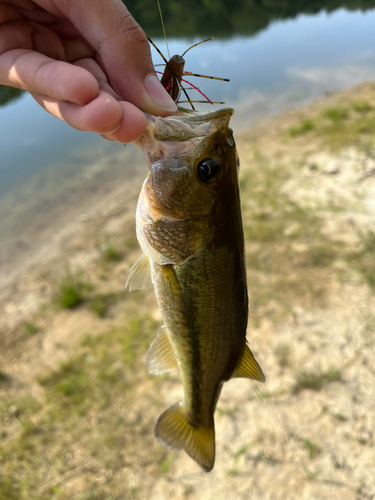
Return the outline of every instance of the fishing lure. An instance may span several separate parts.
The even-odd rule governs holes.
[[[193,103],[226,104],[224,102],[212,101],[196,86],[182,77],[185,75],[229,82],[229,79],[198,74],[186,71],[184,71],[185,64],[184,55],[191,49],[213,39],[213,36],[195,44],[188,48],[182,55],[174,55],[168,61],[159,49],[148,36],[149,41],[165,62],[165,68],[163,73],[157,71],[155,72],[162,75],[162,76],[160,81],[171,97],[176,103],[184,103],[188,102],[191,106],[193,110],[195,109]],[[200,93],[206,100],[201,101],[192,101],[186,91],[193,89]],[[180,101],[181,90],[185,95],[188,101]],[[191,86],[187,88],[183,86],[183,83]]]
[[[174,55],[168,61],[159,49],[148,36],[149,41],[165,62],[165,66],[164,73],[156,71],[156,73],[162,74],[161,83],[167,91],[175,103],[184,103],[188,102],[194,111],[195,109],[193,103],[225,104],[225,102],[213,102],[196,86],[182,77],[185,75],[229,82],[229,79],[197,74],[195,73],[184,71],[185,62],[184,55],[190,50],[195,47],[213,39],[213,36],[195,44],[188,48],[182,55]],[[193,89],[200,93],[205,99],[204,101],[192,101],[185,90],[191,90]],[[169,57],[169,51],[165,27],[164,24],[163,17],[159,0],[157,2],[160,18]],[[188,101],[180,101],[181,89],[186,97]],[[189,89],[184,87],[183,83],[190,85]],[[163,66],[163,64],[156,66]]]

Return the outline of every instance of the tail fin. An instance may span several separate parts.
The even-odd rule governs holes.
[[[215,455],[215,440],[214,423],[213,418],[211,426],[207,427],[200,426],[195,428],[189,421],[189,418],[180,403],[177,403],[161,414],[157,421],[155,429],[155,434],[157,438],[162,444],[174,449],[184,449],[202,468],[206,472],[211,471],[214,465]]]

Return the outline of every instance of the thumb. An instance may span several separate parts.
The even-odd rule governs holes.
[[[118,94],[125,100],[134,104],[145,112],[155,115],[165,116],[176,111],[177,107],[157,78],[153,66],[149,44],[144,32],[127,10],[120,0],[69,0],[65,0],[60,8],[97,52],[96,59],[106,74],[111,85]]]

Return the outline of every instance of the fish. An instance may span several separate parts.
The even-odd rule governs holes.
[[[228,125],[234,111],[228,107],[211,112],[178,111],[178,115],[161,118],[148,115],[148,127],[140,142],[149,170],[138,200],[136,215],[136,232],[143,253],[131,270],[127,283],[129,290],[144,288],[152,283],[164,323],[151,344],[146,356],[146,366],[149,372],[156,375],[179,368],[184,392],[184,400],[173,405],[160,415],[155,425],[155,436],[164,445],[175,450],[184,449],[207,473],[213,469],[215,458],[215,440],[214,413],[223,383],[235,377],[248,378],[263,382],[265,378],[247,343],[248,302],[244,239],[238,178],[239,160],[232,131]]]

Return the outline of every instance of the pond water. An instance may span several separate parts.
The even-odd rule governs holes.
[[[330,13],[323,11],[313,14],[299,14],[294,10],[281,16],[269,15],[248,29],[238,20],[244,17],[239,13],[227,28],[217,27],[220,37],[192,49],[186,56],[186,70],[198,73],[230,78],[230,83],[194,78],[188,78],[213,100],[223,100],[236,111],[232,125],[235,130],[246,127],[259,118],[277,113],[290,106],[300,106],[327,92],[345,88],[362,81],[375,79],[375,11],[370,9],[365,11],[340,8]],[[37,105],[30,96],[26,95],[0,108],[0,203],[5,196],[17,204],[17,196],[9,198],[9,193],[49,172],[49,191],[56,171],[56,190],[64,190],[64,167],[71,182],[76,174],[78,183],[83,181],[79,174],[80,168],[89,169],[93,165],[104,164],[109,176],[111,167],[103,161],[109,153],[123,154],[123,172],[117,181],[126,182],[130,156],[134,162],[133,144],[124,149],[122,145],[109,143],[95,134],[76,131],[51,116]],[[209,34],[215,35],[215,25],[210,34],[210,25],[203,20],[196,30],[183,37],[176,37],[172,30],[169,45],[171,54],[180,53]],[[149,28],[149,33],[162,52],[166,55],[165,41],[157,35],[156,28]],[[351,8],[375,7],[375,2],[353,2]],[[44,196],[42,183],[39,191],[34,191],[32,203],[37,203],[37,199]],[[4,221],[4,211],[0,206],[0,232]],[[162,62],[159,55],[152,49],[155,64]],[[28,205],[23,199],[24,207],[23,219],[27,218]],[[188,91],[192,99],[200,99],[193,91]],[[95,149],[95,157],[83,153]],[[120,175],[118,165],[113,175]],[[206,110],[210,108],[209,104],[199,107]],[[70,168],[74,158],[75,169]],[[240,5],[247,7],[245,0]]]

